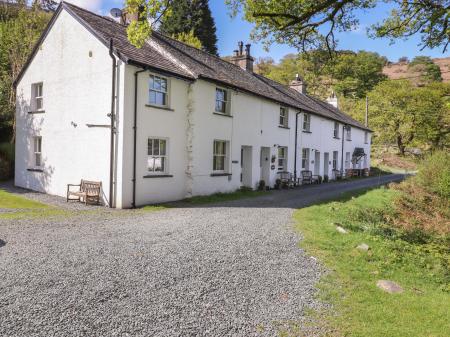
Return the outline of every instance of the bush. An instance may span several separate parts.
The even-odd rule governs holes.
[[[264,180],[260,180],[258,184],[258,188],[257,186],[258,191],[262,191],[266,190],[266,185]]]
[[[14,167],[14,145],[9,143],[0,143],[0,180],[5,180],[9,179],[13,177]]]
[[[419,171],[416,177],[417,183],[429,192],[435,193],[444,198],[450,198],[450,153],[443,151],[437,151],[424,160],[419,166]]]

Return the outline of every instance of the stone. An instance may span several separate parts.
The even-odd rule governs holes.
[[[336,229],[339,233],[346,234],[347,234],[347,231],[343,228],[341,226],[337,226]]]
[[[387,280],[379,280],[377,283],[377,287],[386,292],[392,294],[397,293],[401,293],[403,292],[403,288],[395,282]]]
[[[359,245],[356,248],[359,250],[364,251],[368,251],[370,248],[367,244],[363,243]]]

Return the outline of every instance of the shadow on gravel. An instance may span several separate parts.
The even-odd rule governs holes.
[[[0,239],[0,248],[4,247],[6,244],[6,242],[5,241]]]

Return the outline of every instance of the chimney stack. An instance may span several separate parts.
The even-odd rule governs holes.
[[[296,74],[296,76],[295,80],[291,82],[289,86],[293,89],[299,92],[299,93],[306,94],[307,90],[306,89],[307,85],[299,75],[300,74]]]
[[[250,50],[251,46],[250,44],[245,45],[245,55],[244,52],[244,44],[241,40],[239,43],[238,41],[238,50],[235,50],[234,53],[233,57],[231,59],[232,63],[239,66],[243,69],[250,72],[253,72],[253,65],[254,59],[251,55],[251,54]]]
[[[333,90],[330,96],[327,100],[327,103],[335,107],[336,108],[338,108],[338,99],[334,91]]]

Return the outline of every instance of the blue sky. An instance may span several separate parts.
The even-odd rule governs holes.
[[[359,12],[357,14],[360,20],[361,26],[353,31],[336,35],[339,41],[339,49],[347,49],[356,51],[361,50],[365,50],[377,52],[392,61],[396,61],[399,57],[406,56],[411,59],[415,56],[420,55],[425,55],[433,57],[449,57],[450,53],[443,54],[441,49],[437,48],[432,50],[428,49],[421,51],[419,45],[420,41],[420,37],[416,36],[406,41],[398,41],[391,46],[388,39],[371,39],[366,36],[366,28],[385,17],[389,12],[389,7],[381,2],[376,8],[367,13]],[[252,55],[257,58],[270,56],[277,61],[285,55],[289,53],[295,53],[296,50],[285,45],[272,45],[269,52],[264,51],[261,44],[257,44],[249,40],[249,36],[253,26],[239,17],[234,18],[230,18],[227,7],[225,5],[223,0],[210,0],[210,7],[217,26],[218,47],[220,55],[231,55],[239,40],[252,43]],[[123,0],[67,0],[81,6],[104,14],[108,13],[111,7],[121,7]]]

